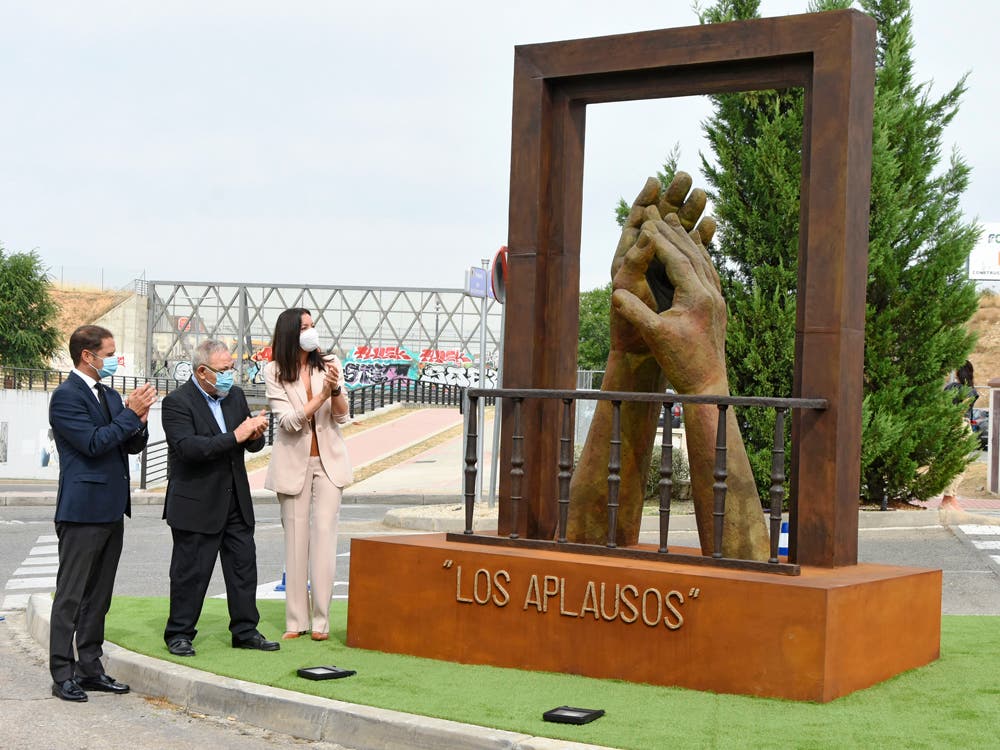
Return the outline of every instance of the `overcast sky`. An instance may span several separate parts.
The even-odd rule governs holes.
[[[24,2],[0,0],[0,242],[9,253],[37,249],[55,279],[118,287],[133,278],[381,286],[461,287],[464,269],[492,255],[507,239],[513,45],[696,24],[689,2],[563,1],[368,2],[225,0],[111,0]],[[695,99],[590,106],[588,110],[581,285],[585,290],[605,283],[618,233],[612,211],[619,195],[630,199],[679,141],[682,167],[696,172],[707,100]],[[969,90],[957,118],[945,133],[945,155],[956,145],[974,169],[965,204],[969,218],[1000,220],[995,72],[996,29],[1000,28],[1000,3],[984,0],[960,4],[914,0],[917,81],[934,80],[932,94],[940,95],[970,70]],[[805,11],[808,1],[762,0],[762,14],[769,16]]]

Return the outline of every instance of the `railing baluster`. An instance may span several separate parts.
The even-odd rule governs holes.
[[[727,446],[726,428],[727,418],[727,406],[719,403],[716,449],[716,461],[713,476],[715,480],[713,487],[714,504],[713,511],[713,531],[714,539],[713,558],[722,558],[722,546],[725,509],[725,503],[727,488],[726,482],[727,474],[726,462]]]
[[[509,536],[512,540],[519,538],[517,527],[522,488],[524,458],[523,449],[524,436],[522,432],[521,413],[523,398],[513,398],[513,424],[511,470],[511,531]]]
[[[475,500],[475,493],[477,473],[477,412],[476,405],[477,397],[469,396],[470,407],[465,450],[465,529],[464,533],[470,536],[473,532],[473,523]]]
[[[777,408],[772,455],[772,465],[770,495],[770,554],[769,563],[779,563],[778,553],[782,516],[782,507],[784,496],[784,419],[786,410]]]
[[[608,487],[609,491],[607,504],[608,516],[608,533],[606,546],[611,549],[616,547],[617,518],[619,506],[619,494],[621,478],[621,401],[612,400],[612,430],[610,442]]]
[[[667,542],[668,536],[672,489],[672,414],[673,404],[666,401],[663,405],[664,423],[661,450],[660,477],[659,485],[659,552],[665,553],[669,551]]]
[[[146,489],[148,457],[148,445],[143,447],[140,459],[140,478],[139,487],[144,490]]]
[[[566,535],[569,501],[569,491],[573,466],[573,448],[572,399],[563,399],[563,411],[562,430],[560,440],[560,454],[558,479],[559,485],[559,509],[557,542],[566,543]]]

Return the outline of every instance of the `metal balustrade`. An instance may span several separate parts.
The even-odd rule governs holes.
[[[829,403],[824,399],[715,396],[597,391],[530,389],[490,389],[468,388],[469,414],[465,439],[465,529],[463,533],[446,535],[449,540],[506,546],[516,546],[643,559],[652,559],[796,575],[800,573],[798,564],[780,561],[778,551],[786,475],[784,463],[785,417],[790,409],[826,409]],[[675,403],[714,404],[718,410],[713,478],[712,555],[693,555],[670,552],[668,545],[673,464],[672,440],[664,440],[660,454],[659,509],[659,543],[656,550],[617,547],[615,542],[621,477],[621,406],[623,402],[656,402],[662,405],[665,424],[669,425],[671,410]],[[728,409],[735,406],[774,409],[776,413],[772,459],[769,520],[770,554],[767,562],[723,557],[722,545],[728,474],[726,420]],[[608,469],[608,531],[605,545],[570,543],[566,536],[570,484],[573,472],[573,409],[576,400],[612,401],[612,420]],[[558,520],[555,540],[521,539],[516,530],[521,505],[525,458],[521,412],[524,399],[560,399],[563,405],[557,478],[558,482]],[[476,497],[478,424],[477,409],[478,398],[504,398],[504,410],[511,409],[512,418],[510,485],[511,533],[506,537],[475,534],[472,527]]]

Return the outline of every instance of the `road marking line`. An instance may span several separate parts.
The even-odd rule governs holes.
[[[38,566],[22,567],[15,570],[13,576],[24,575],[51,574],[56,574],[58,571],[58,565],[54,566]]]
[[[54,588],[56,584],[56,577],[46,577],[44,578],[35,578],[13,579],[8,581],[5,588],[10,589],[47,589]]]
[[[959,525],[958,528],[964,533],[968,535],[990,535],[995,536],[1000,535],[1000,526],[967,524],[968,525]]]
[[[22,565],[32,566],[53,565],[58,565],[59,560],[57,556],[53,557],[29,557],[22,561]]]
[[[990,540],[986,541],[980,540],[973,540],[974,546],[979,549],[1000,549],[1000,540]]]
[[[36,543],[41,544],[54,544],[58,542],[58,535],[43,535],[38,538]]]
[[[58,555],[58,546],[38,546],[31,549],[28,554],[31,556],[48,555]]]

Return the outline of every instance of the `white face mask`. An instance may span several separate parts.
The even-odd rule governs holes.
[[[319,335],[318,331],[313,327],[300,332],[299,344],[301,349],[305,351],[310,352],[317,350],[320,346]]]

